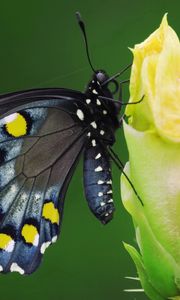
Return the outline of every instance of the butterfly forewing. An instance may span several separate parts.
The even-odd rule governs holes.
[[[64,199],[67,188],[75,166],[87,140],[87,128],[84,126],[82,118],[79,118],[77,111],[79,108],[84,117],[85,112],[77,100],[71,97],[71,92],[69,96],[69,101],[73,101],[69,107],[68,99],[64,102],[63,97],[49,98],[47,96],[43,99],[44,94],[39,95],[38,92],[33,97],[34,102],[31,102],[31,97],[24,95],[13,96],[9,97],[10,105],[10,113],[8,113],[6,105],[4,109],[1,107],[3,114],[0,123],[0,152],[1,156],[0,175],[0,270],[5,273],[11,271],[17,271],[21,274],[32,273],[40,263],[42,255],[47,247],[56,240],[60,230],[60,225],[62,218]],[[16,100],[23,105],[19,107]],[[6,102],[3,98],[0,103]]]

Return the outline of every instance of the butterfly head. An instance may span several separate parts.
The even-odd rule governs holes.
[[[99,91],[100,94],[102,90],[102,89],[107,88],[107,86],[106,81],[107,83],[109,78],[110,78],[107,73],[103,70],[98,70],[93,73],[91,81],[90,81],[88,86],[89,88],[93,86],[93,87],[97,86]]]
[[[93,78],[92,82],[94,82],[98,84],[100,88],[100,94],[101,94],[103,90],[103,94],[107,94],[107,90],[110,98],[113,98],[113,95],[117,92],[119,88],[119,84],[118,83],[114,78],[109,76],[104,70],[99,70],[95,72],[94,71]]]
[[[90,91],[91,88],[95,88],[97,87],[100,94],[100,90],[101,91],[104,84],[105,84],[109,77],[105,71],[103,70],[98,70],[96,71],[95,71],[92,75],[91,79],[87,87]]]
[[[107,81],[109,77],[106,72],[102,70],[99,70],[95,72],[94,75],[94,76],[97,81],[101,85]]]
[[[118,82],[114,79],[112,78],[114,77],[109,77],[107,73],[105,71],[101,70],[100,70],[93,74],[94,75],[96,79],[99,83],[101,87],[101,92],[103,89],[103,94],[112,99],[113,99],[113,95],[119,90],[119,86]],[[111,103],[114,109],[115,114],[117,115],[120,113],[121,109],[121,104],[117,101],[113,101],[115,102]],[[109,85],[110,84],[114,85],[114,87],[112,91]]]

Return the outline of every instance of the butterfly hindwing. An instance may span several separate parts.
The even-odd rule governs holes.
[[[28,96],[28,102],[25,95],[21,100],[21,94],[16,100],[24,105],[19,107],[12,95],[10,102],[10,113],[3,111],[5,114],[0,121],[0,205],[0,271],[5,273],[11,271],[17,271],[21,274],[28,274],[33,272],[37,268],[46,249],[51,243],[55,242],[59,234],[65,195],[73,171],[86,142],[87,138],[86,129],[77,115],[77,104],[74,98],[74,109],[72,103],[68,107],[68,101],[63,102],[63,99],[51,98],[40,99],[44,96],[42,92],[37,101],[32,101]],[[31,96],[36,100],[36,95]]]

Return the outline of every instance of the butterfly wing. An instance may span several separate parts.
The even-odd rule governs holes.
[[[16,271],[22,274],[29,274],[36,270],[40,262],[45,249],[56,240],[59,234],[62,217],[65,194],[71,177],[78,160],[87,140],[87,122],[83,122],[86,114],[88,119],[88,114],[82,102],[83,94],[61,89],[55,90],[46,90],[31,91],[8,95],[0,98],[0,112],[1,116],[0,125],[0,271],[4,273]]]

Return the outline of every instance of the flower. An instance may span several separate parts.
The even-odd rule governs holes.
[[[124,243],[126,249],[134,260],[142,286],[151,300],[180,299],[180,42],[175,32],[168,24],[167,19],[167,15],[165,15],[159,28],[143,42],[137,45],[132,50],[134,57],[130,81],[130,102],[135,102],[144,97],[141,103],[127,106],[126,111],[128,118],[128,124],[124,121],[124,131],[129,153],[129,161],[126,165],[124,171],[128,176],[132,182],[138,194],[143,202],[143,206],[140,202],[123,174],[121,177],[121,186],[122,200],[125,207],[132,217],[135,229],[137,243],[139,247],[139,252],[133,247]]]

